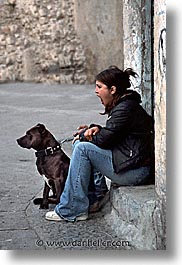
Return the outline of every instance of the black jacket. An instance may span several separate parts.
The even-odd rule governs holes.
[[[116,173],[120,172],[122,170],[130,169],[152,164],[153,156],[153,120],[142,107],[140,104],[141,103],[141,99],[140,95],[136,92],[131,90],[128,90],[126,95],[123,96],[115,107],[111,111],[108,116],[105,127],[100,127],[100,131],[96,135],[92,137],[92,143],[104,149],[111,149],[113,156],[113,161],[114,169]],[[87,141],[83,134],[79,137],[81,141]],[[95,126],[91,125],[90,127]]]

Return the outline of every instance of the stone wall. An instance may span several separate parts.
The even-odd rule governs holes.
[[[53,1],[49,0],[0,0],[0,81],[13,81],[18,80],[23,81],[71,83],[93,83],[97,73],[112,64],[117,65],[122,68],[123,64],[122,41],[122,0],[104,0],[100,1],[96,0],[57,0]]]
[[[0,7],[0,81],[17,80],[43,82],[76,83],[85,83],[87,79],[85,71],[85,64],[86,58],[84,53],[84,49],[76,33],[74,25],[74,4],[73,0],[57,0],[53,1],[49,0],[30,0],[26,1],[22,0],[1,0]]]

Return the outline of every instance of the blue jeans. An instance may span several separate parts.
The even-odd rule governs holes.
[[[77,216],[88,213],[89,204],[88,193],[88,189],[92,172],[99,172],[103,175],[108,177],[113,182],[119,185],[140,185],[146,178],[149,174],[150,170],[150,167],[141,167],[137,169],[129,170],[121,172],[117,175],[114,171],[112,160],[112,151],[108,150],[102,149],[92,143],[76,141],[74,147],[71,159],[70,164],[69,170],[64,190],[60,198],[60,202],[55,208],[56,213],[60,216],[69,221],[74,221]]]

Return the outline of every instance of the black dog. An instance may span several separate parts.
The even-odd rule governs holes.
[[[28,149],[32,148],[37,151],[35,154],[37,158],[36,164],[39,173],[43,176],[45,180],[45,184],[43,194],[43,198],[34,199],[34,204],[40,204],[40,209],[47,209],[49,204],[50,203],[55,204],[59,204],[60,196],[64,188],[65,183],[68,172],[70,161],[69,157],[63,152],[59,143],[49,131],[45,127],[43,124],[37,124],[37,125],[28,130],[25,135],[18,139],[17,140],[18,144],[23,148],[27,148]],[[49,197],[49,192],[51,188],[53,195]]]

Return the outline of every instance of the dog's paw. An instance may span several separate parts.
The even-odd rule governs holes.
[[[41,205],[43,202],[43,198],[35,198],[33,201],[34,204],[37,205]]]

